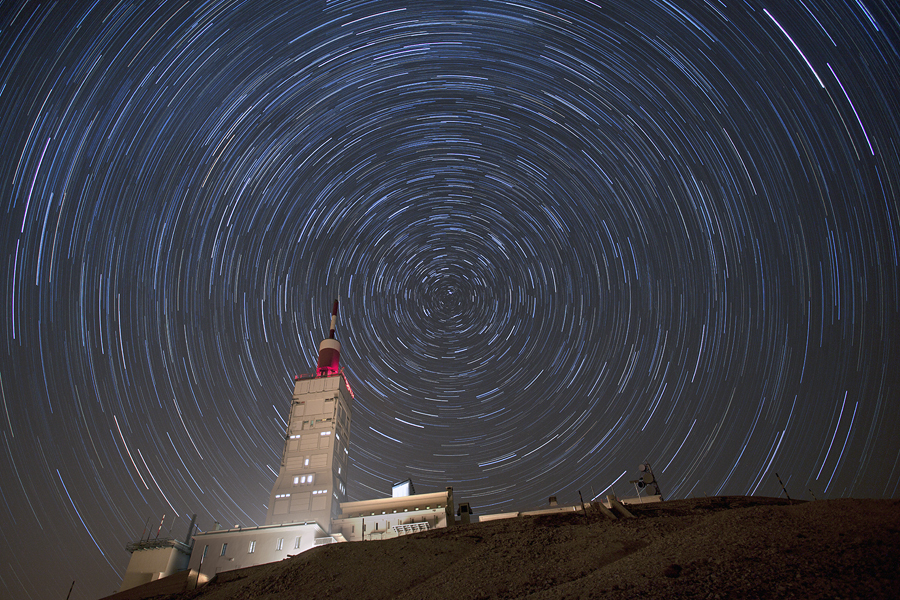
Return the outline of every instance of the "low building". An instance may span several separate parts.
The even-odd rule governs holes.
[[[191,546],[186,542],[170,538],[144,540],[126,545],[126,549],[132,554],[120,589],[122,591],[153,581],[167,577],[188,568],[191,551]]]
[[[328,532],[316,522],[290,524],[266,525],[248,528],[220,529],[202,533],[194,536],[194,551],[191,556],[189,567],[200,583],[212,578],[216,573],[278,561],[313,547],[318,539],[326,537]]]
[[[446,527],[454,524],[452,487],[447,487],[445,492],[394,497],[352,502],[341,503],[341,517],[332,521],[332,531],[340,535],[343,540],[354,541],[387,539],[414,532]]]

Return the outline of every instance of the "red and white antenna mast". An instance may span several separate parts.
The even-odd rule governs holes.
[[[335,333],[338,305],[338,301],[336,298],[334,301],[330,326],[329,337],[325,339],[320,343],[318,361],[316,372],[316,377],[326,376],[330,376],[338,374],[340,370],[339,362],[340,358],[341,345],[335,338]]]

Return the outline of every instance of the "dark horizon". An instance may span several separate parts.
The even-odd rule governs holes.
[[[354,396],[348,493],[351,501],[390,495],[390,484],[410,477],[421,494],[450,487],[479,514],[538,507],[554,494],[565,504],[607,490],[628,497],[641,462],[650,461],[667,498],[725,494],[779,496],[778,472],[792,498],[897,498],[900,466],[898,349],[900,337],[900,176],[897,142],[900,137],[900,19],[891,2],[806,2],[788,6],[758,2],[458,2],[450,3],[237,1],[140,2],[0,3],[0,174],[4,212],[0,241],[6,267],[0,360],[3,538],[0,595],[27,598],[64,597],[74,579],[73,600],[90,600],[117,590],[134,543],[148,519],[181,537],[194,512],[201,527],[262,524],[280,458],[293,377],[315,371],[318,343],[327,336],[333,298],[341,297],[336,336]]]

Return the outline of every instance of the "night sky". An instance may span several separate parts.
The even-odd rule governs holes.
[[[479,514],[536,508],[553,495],[570,504],[603,492],[631,496],[640,463],[650,461],[667,498],[723,494],[782,495],[776,471],[794,498],[898,497],[900,476],[900,281],[900,15],[892,1],[758,1],[438,2],[130,1],[0,2],[0,247],[2,266],[0,597],[51,597],[91,599],[117,590],[130,555],[123,548],[165,517],[162,535],[184,537],[192,512],[201,527],[261,524],[279,463],[294,375],[313,372],[318,343],[327,333],[332,298],[341,297],[337,335],[354,396],[349,491],[352,501],[390,495],[390,484],[410,476],[420,493],[450,487]]]

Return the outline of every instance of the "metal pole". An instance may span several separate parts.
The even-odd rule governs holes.
[[[776,471],[776,473],[775,474],[787,498],[791,503],[792,505],[792,500],[787,492],[785,487],[779,476]]]

